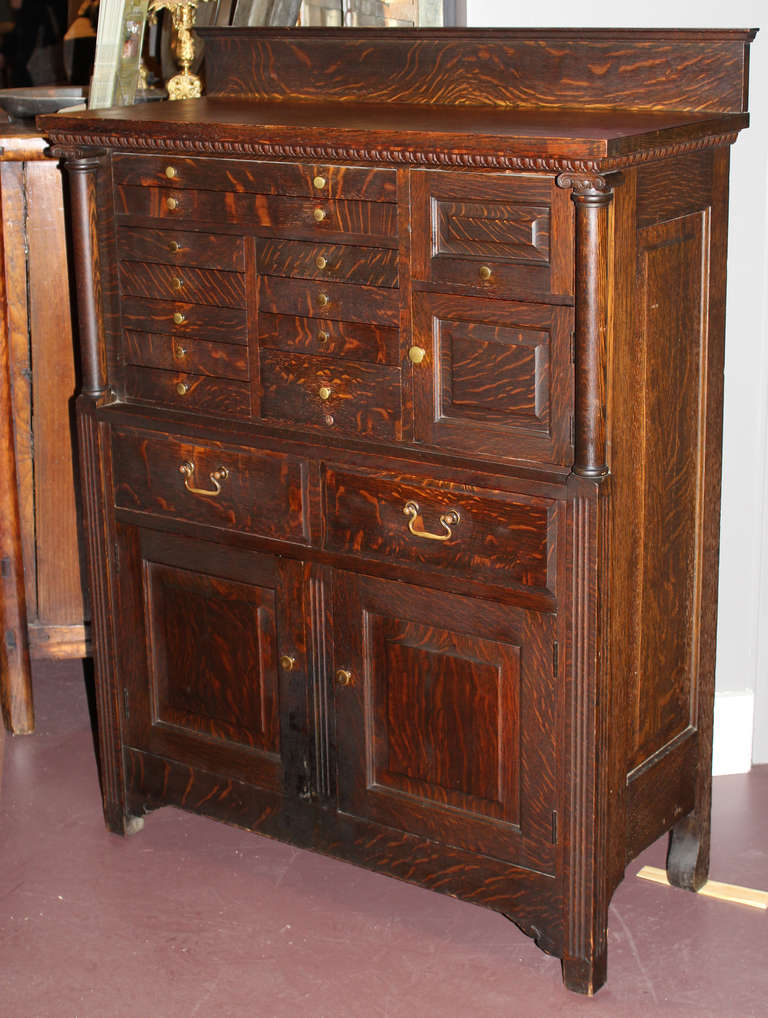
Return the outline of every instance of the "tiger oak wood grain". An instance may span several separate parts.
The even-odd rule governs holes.
[[[679,887],[700,887],[708,866],[729,146],[746,122],[748,31],[267,32],[208,32],[212,95],[202,100],[60,115],[42,121],[72,172],[84,383],[81,409],[97,620],[105,814],[110,830],[131,830],[135,815],[168,803],[214,816],[499,910],[560,959],[566,987],[592,995],[607,978],[608,904],[630,858],[671,828],[668,874]],[[138,263],[181,275],[185,266],[151,250],[175,234],[196,237],[208,304],[119,290]],[[242,277],[238,307],[225,306],[216,275]],[[171,371],[166,359],[180,341],[198,372]]]

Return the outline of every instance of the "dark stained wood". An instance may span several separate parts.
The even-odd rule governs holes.
[[[180,438],[170,440],[164,435],[128,431],[114,433],[114,504],[118,507],[136,510],[173,519],[189,520],[209,526],[301,543],[306,543],[309,526],[305,490],[305,464],[293,457],[272,452],[261,452]],[[229,474],[221,483],[221,494],[211,497],[189,491],[179,467],[187,461],[195,469],[188,481],[189,487],[216,491],[209,475],[225,467]]]
[[[117,155],[114,160],[115,181],[119,184],[137,187],[198,188],[261,194],[281,194],[316,198],[353,199],[381,202],[393,202],[396,196],[396,176],[392,170],[373,169],[369,166],[349,167],[325,164],[267,163],[249,163],[237,160],[205,159],[191,159],[175,156]]]
[[[747,31],[319,32],[214,33],[208,39],[215,95],[204,100],[45,117],[46,130],[84,181],[74,200],[84,335],[82,421],[97,623],[105,814],[111,830],[130,830],[136,814],[169,802],[496,908],[561,960],[566,986],[590,995],[606,980],[609,900],[631,857],[672,828],[668,872],[675,884],[695,890],[707,874],[720,463],[728,148],[745,121]],[[196,290],[181,303],[166,287],[189,271]]]
[[[325,548],[337,551],[352,550],[365,557],[401,560],[457,577],[499,585],[515,585],[554,593],[552,579],[554,564],[550,556],[550,542],[554,537],[554,504],[541,500],[513,500],[502,497],[493,498],[490,492],[466,490],[456,486],[428,484],[413,476],[372,476],[329,468],[324,475],[326,529]],[[420,515],[413,522],[414,529],[443,536],[450,530],[451,536],[444,542],[416,537],[409,529],[409,518],[403,511],[408,501],[417,503]],[[439,517],[453,510],[460,516],[459,523],[445,527]]]
[[[282,240],[264,242],[259,248],[258,267],[261,274],[323,280],[328,279],[359,283],[372,286],[387,287],[397,287],[397,265],[396,252],[392,250],[335,245],[313,244]]]
[[[245,267],[243,243],[241,239],[227,235],[210,235],[180,230],[137,229],[123,226],[118,232],[118,255],[125,261],[154,262],[242,272]]]
[[[400,307],[397,293],[388,288],[372,287],[333,282],[278,279],[266,276],[261,278],[260,295],[260,306],[263,312],[326,318],[343,321],[360,322],[394,327],[398,324]]]
[[[177,337],[167,335],[126,331],[124,347],[126,361],[131,364],[173,370],[179,370],[233,379],[249,379],[249,367],[245,348],[240,345],[207,341],[202,339]]]
[[[339,357],[358,362],[399,363],[398,329],[374,326],[354,322],[336,321],[326,318],[313,318],[262,313],[259,317],[258,336],[260,346],[294,352]]]
[[[181,338],[200,337],[209,340],[240,344],[246,344],[246,314],[244,308],[235,308],[189,304],[179,300],[166,301],[132,298],[125,301],[122,310],[122,320],[126,329],[157,333],[171,334]],[[177,322],[173,316],[181,316],[181,320]]]
[[[184,302],[224,307],[242,308],[245,304],[245,291],[243,274],[195,268],[189,266],[179,267],[157,264],[123,261],[120,267],[121,289],[127,296],[145,298],[177,299]]]
[[[647,31],[542,29],[536,31],[495,29],[491,32],[388,32],[384,40],[364,30],[302,30],[302,45],[297,45],[294,35],[278,31],[247,32],[206,28],[199,33],[206,43],[212,68],[207,83],[210,95],[248,95],[262,102],[349,100],[349,64],[358,90],[382,103],[424,103],[449,106],[463,104],[525,107],[610,108],[739,111],[745,109],[744,73],[751,32],[725,31],[721,33]],[[313,74],[307,74],[306,46],[314,49]]]
[[[385,439],[399,437],[400,401],[400,370],[394,367],[352,362],[335,358],[288,354],[264,349],[261,358],[261,414],[266,419],[315,425],[325,429]]]
[[[573,411],[571,347],[573,315],[570,309],[550,308],[545,305],[480,301],[475,298],[437,294],[417,294],[414,299],[414,342],[426,352],[422,362],[411,365],[414,395],[415,439],[420,442],[502,460],[508,456],[566,463],[572,462],[571,422]]]

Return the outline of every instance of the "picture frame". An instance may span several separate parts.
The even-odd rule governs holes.
[[[93,76],[91,82],[88,105],[90,109],[114,106],[132,105],[136,96],[144,33],[146,27],[148,0],[102,0],[100,7]]]

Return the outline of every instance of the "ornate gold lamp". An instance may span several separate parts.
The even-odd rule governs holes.
[[[191,73],[189,69],[195,57],[195,46],[191,31],[195,21],[195,12],[199,0],[151,0],[148,7],[148,12],[151,20],[155,20],[159,11],[165,9],[170,12],[173,27],[177,34],[177,60],[181,69],[179,73],[170,78],[166,85],[169,99],[174,100],[200,97],[202,93],[202,83],[200,77]]]

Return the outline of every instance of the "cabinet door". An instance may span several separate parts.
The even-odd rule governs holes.
[[[119,580],[121,600],[120,669],[124,677],[125,743],[131,748],[249,783],[275,793],[286,787],[300,791],[306,772],[306,705],[303,677],[293,669],[304,657],[302,565],[273,557],[157,531],[118,527]]]
[[[556,666],[553,617],[400,583],[349,574],[335,575],[334,650],[338,806],[341,811],[433,840],[552,873],[557,826],[555,787]]]

